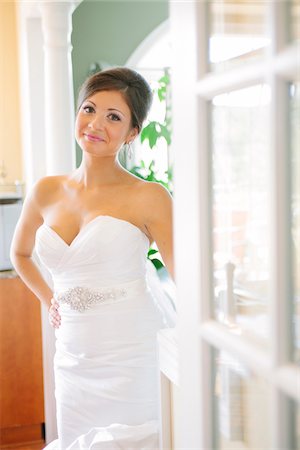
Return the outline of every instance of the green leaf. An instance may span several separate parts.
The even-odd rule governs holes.
[[[171,137],[169,131],[166,126],[162,125],[161,124],[161,129],[160,136],[164,137],[168,144],[169,146],[171,142]]]
[[[155,165],[155,161],[153,160],[152,159],[149,165],[149,170],[152,170],[153,169]]]
[[[168,76],[166,75],[164,75],[157,81],[162,84],[163,82],[166,86],[167,85],[170,83],[170,80]]]
[[[145,128],[143,128],[141,135],[141,142],[142,142],[147,139],[148,139],[150,148],[152,149],[156,144],[156,142],[159,136],[158,135],[156,128],[158,122],[151,121]]]
[[[157,92],[159,99],[161,102],[165,100],[166,98],[166,88],[164,87],[160,87],[162,88],[159,88]]]
[[[154,249],[150,249],[148,252],[148,256],[158,253],[158,250]]]
[[[140,136],[140,143],[147,141],[150,148],[151,149],[157,145],[160,138],[164,139],[169,146],[171,142],[172,130],[172,100],[172,93],[168,91],[168,85],[170,85],[170,72],[168,68],[164,68],[164,74],[156,83],[156,87],[152,90],[154,95],[162,102],[164,102],[163,106],[165,106],[165,116],[163,122],[155,121],[148,122],[147,126],[142,129]],[[161,183],[165,187],[167,188],[172,195],[173,186],[172,181],[173,176],[172,172],[172,168],[167,169],[162,176],[162,180],[157,176],[157,172],[154,161],[151,161],[149,165],[144,162],[146,161],[140,161],[140,167],[135,166],[129,170],[142,179]],[[156,258],[153,259],[153,264],[161,268],[164,265]],[[159,251],[152,249],[149,253],[150,256],[153,256]],[[168,102],[166,102],[166,97],[168,93]]]
[[[150,122],[146,127],[143,128],[141,133],[140,138],[141,142],[142,142],[146,139],[147,139],[152,126]]]
[[[154,258],[154,259],[149,260],[153,263],[157,270],[163,267],[164,267],[164,266],[160,260]]]

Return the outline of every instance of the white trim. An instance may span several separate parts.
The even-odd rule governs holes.
[[[293,431],[293,419],[292,414],[291,401],[276,387],[272,386],[271,391],[270,419],[272,429],[270,439],[270,448],[279,449],[296,449],[296,444],[294,441],[295,437]]]
[[[21,121],[22,145],[23,171],[23,177],[27,191],[30,189],[34,182],[45,174],[45,161],[46,157],[45,153],[44,136],[45,130],[43,114],[40,112],[44,110],[44,67],[42,43],[42,39],[41,18],[37,16],[36,11],[31,4],[21,2],[17,10],[19,37],[20,84]],[[30,17],[27,7],[33,13],[33,17]]]
[[[288,34],[287,25],[289,25],[289,18],[288,9],[289,5],[288,2],[274,0],[269,3],[268,7],[269,31],[271,38],[271,44],[270,51],[272,55],[276,55],[286,48],[288,44]]]
[[[199,203],[198,210],[197,225],[199,229],[199,247],[195,250],[199,252],[200,262],[199,272],[200,288],[198,300],[198,324],[202,324],[211,319],[213,314],[211,301],[213,289],[213,266],[211,250],[212,246],[211,223],[211,207],[212,203],[211,180],[211,159],[210,136],[210,106],[207,101],[199,96],[195,96],[196,100],[197,133],[197,152],[199,156],[195,167],[198,174]],[[204,339],[198,337],[194,345],[198,347],[200,377],[198,381],[199,385],[199,396],[196,400],[201,406],[201,413],[199,419],[200,434],[199,448],[216,448],[217,444],[214,429],[213,417],[214,405],[212,401],[214,393],[214,377],[212,361],[213,353],[211,348]],[[208,36],[207,7],[206,2],[198,2],[196,10],[195,24],[197,39],[197,55],[204,55],[208,44]],[[203,76],[208,67],[207,59],[198,57],[196,68],[197,74],[196,87],[199,83],[199,77]],[[187,224],[186,234],[188,231],[191,224]]]
[[[281,119],[288,116],[288,90],[285,82],[281,80],[274,74],[271,78],[270,82],[272,89],[271,122],[271,193],[271,223],[273,224],[271,236],[271,282],[270,305],[272,332],[270,338],[272,345],[272,353],[274,368],[288,362],[292,352],[292,315],[293,307],[291,253],[289,236],[291,228],[290,217],[290,202],[286,200],[291,198],[289,184],[290,177],[289,158],[290,154],[287,121]]]
[[[172,450],[172,439],[171,432],[172,428],[171,407],[171,383],[170,381],[163,372],[160,372],[159,377],[159,388],[160,400],[159,423],[159,450]]]
[[[213,267],[211,251],[212,245],[212,235],[210,230],[212,229],[211,218],[212,197],[211,186],[211,155],[209,131],[210,125],[210,110],[209,105],[204,99],[197,98],[197,117],[202,117],[198,124],[198,147],[202,149],[199,164],[197,168],[199,180],[199,189],[201,200],[199,206],[199,211],[198,224],[201,244],[197,250],[200,255],[201,267],[201,291],[199,300],[199,315],[198,319],[200,324],[211,319],[213,315],[212,304],[208,299],[212,298],[213,286]]]
[[[176,328],[165,328],[167,329],[162,329],[158,332],[157,337],[158,346],[159,360],[160,371],[173,383],[179,386],[179,380],[178,357],[178,353],[177,332]]]
[[[236,325],[231,328],[212,320],[200,325],[199,330],[199,336],[201,337],[212,346],[217,349],[226,351],[235,356],[235,358],[261,376],[266,377],[270,374],[272,368],[271,359],[267,347],[264,351],[261,344],[254,341],[249,340],[249,337],[244,336],[242,330]]]
[[[234,69],[229,70],[224,73],[210,73],[199,80],[196,86],[196,94],[206,99],[211,100],[214,96],[231,91],[249,87],[255,84],[263,83],[269,74],[274,72],[279,74],[286,79],[291,80],[300,79],[299,66],[298,64],[300,48],[297,43],[282,51],[278,56],[259,62],[246,64]]]
[[[295,43],[288,47],[275,57],[272,61],[274,67],[274,71],[279,75],[287,80],[300,80],[299,60],[300,56],[300,47],[299,43]],[[273,67],[269,67],[269,71],[273,69]]]
[[[169,18],[163,22],[148,35],[139,45],[130,56],[126,62],[125,66],[133,68],[138,66],[140,61],[144,56],[152,47],[156,42],[164,36],[169,33],[170,29],[170,23]],[[151,70],[156,70],[152,68]]]
[[[200,260],[199,274],[200,286],[198,301],[199,313],[197,320],[199,325],[211,319],[213,315],[211,297],[212,299],[213,270],[212,253],[211,216],[210,212],[212,203],[211,180],[210,114],[210,108],[205,98],[196,95],[197,141],[197,149],[198,159],[194,159],[198,176],[198,200],[199,204],[198,209],[197,225],[199,229],[199,247],[195,250],[199,252]],[[206,341],[198,336],[194,345],[198,347],[200,376],[198,381],[199,387],[199,397],[195,399],[200,405],[201,413],[199,417],[200,439],[197,445],[201,448],[216,448],[217,444],[214,429],[214,405],[212,401],[214,393],[214,374],[212,361],[213,357],[213,351]],[[205,56],[207,52],[209,28],[207,2],[197,2],[192,25],[195,29],[196,41],[196,90],[199,83],[198,79],[203,79],[209,68],[208,60]],[[188,233],[189,223],[185,232]]]
[[[205,18],[201,14],[205,5],[201,2],[170,2],[171,38],[173,44],[171,82],[172,87],[173,129],[172,151],[174,155],[174,190],[176,194],[174,201],[174,237],[175,275],[177,291],[178,321],[179,367],[180,384],[179,399],[176,407],[181,412],[180,429],[178,433],[178,448],[212,448],[211,417],[207,400],[211,392],[207,388],[211,378],[208,347],[203,341],[199,342],[197,331],[200,316],[205,313],[201,310],[200,301],[203,291],[200,275],[204,270],[203,263],[206,256],[201,253],[203,229],[198,226],[202,223],[203,204],[201,204],[201,189],[206,179],[200,181],[199,172],[201,165],[198,101],[194,91],[201,67],[197,67],[198,55],[203,51],[197,35],[195,24],[199,23],[200,29]]]
[[[275,448],[294,448],[293,437],[290,431],[292,416],[291,404],[284,394],[288,394],[293,398],[300,397],[299,382],[300,370],[287,366],[293,353],[293,319],[292,262],[290,235],[291,231],[290,190],[290,144],[288,124],[288,95],[287,82],[279,77],[278,74],[292,76],[299,68],[299,64],[296,46],[284,49],[287,44],[287,5],[283,2],[271,2],[269,6],[270,30],[272,38],[272,44],[270,48],[270,59],[273,63],[269,69],[269,77],[268,81],[271,87],[270,129],[271,179],[271,224],[273,224],[271,231],[271,287],[269,307],[269,312],[271,316],[271,334],[270,338],[272,365],[273,371],[268,378],[273,385],[272,391],[271,446]]]
[[[207,75],[202,79],[198,81],[196,88],[196,94],[208,100],[212,99],[214,96],[225,93],[229,91],[241,89],[257,84],[263,83],[264,80],[267,73],[267,65],[264,61],[259,63],[254,63],[247,65],[243,65],[239,68],[233,69],[224,73],[211,73]]]
[[[273,379],[274,383],[280,390],[284,392],[292,399],[296,402],[300,403],[300,368],[294,364],[287,364],[277,369],[274,375]]]
[[[209,321],[200,326],[199,331],[199,335],[214,348],[228,352],[240,361],[239,362],[252,370],[256,375],[266,379],[275,386],[283,391],[296,401],[300,402],[300,368],[292,364],[287,364],[274,368],[270,353],[267,347],[263,348],[259,342],[249,340],[249,337],[244,336],[242,330],[236,327],[231,330],[223,324],[213,321]]]

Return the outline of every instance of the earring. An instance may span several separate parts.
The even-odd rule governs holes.
[[[131,142],[124,144],[126,145],[126,149],[125,150],[130,160],[132,158],[133,154],[133,150],[131,146]]]

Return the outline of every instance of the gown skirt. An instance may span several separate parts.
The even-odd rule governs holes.
[[[159,285],[153,264],[146,259],[149,242],[143,232],[128,222],[108,216],[98,216],[80,234],[74,244],[68,245],[49,227],[45,225],[39,228],[36,238],[36,252],[41,262],[51,273],[54,286],[54,296],[60,305],[61,325],[55,332],[55,347],[54,366],[56,414],[58,438],[47,445],[43,450],[159,450],[159,374],[157,334],[160,329],[176,325],[172,308],[166,313],[167,299]]]

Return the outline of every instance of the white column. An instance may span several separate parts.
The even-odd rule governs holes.
[[[72,49],[71,41],[72,23],[72,14],[76,6],[75,2],[41,1],[40,6],[44,42],[45,80],[45,107],[46,159],[47,175],[63,174],[71,172],[75,167],[74,115],[74,109],[73,86],[71,53]]]
[[[71,58],[72,49],[70,40],[72,28],[72,13],[82,0],[56,1],[36,1],[18,0],[18,11],[19,46],[20,52],[20,77],[22,136],[24,171],[24,179],[28,191],[36,180],[46,175],[68,173],[75,168],[74,119],[73,84]],[[44,397],[46,436],[46,444],[57,438],[54,389],[53,358],[55,350],[55,338],[53,328],[49,326],[47,308],[41,307],[43,355]],[[39,261],[34,251],[33,257],[47,283],[51,286],[51,280],[49,274]]]
[[[46,173],[43,175],[56,175],[70,173],[75,167],[74,114],[73,82],[71,52],[72,13],[77,5],[71,1],[40,1],[39,6],[41,17],[43,40],[44,66],[44,116]],[[54,390],[53,361],[55,340],[53,330],[49,328],[47,308],[41,308],[42,317],[44,382],[46,438],[46,444],[57,438]],[[52,281],[44,269],[43,275],[50,286]]]

